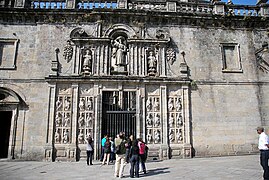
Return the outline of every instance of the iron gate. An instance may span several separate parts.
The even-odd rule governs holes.
[[[114,138],[118,133],[122,131],[125,132],[126,136],[133,135],[136,137],[136,93],[132,91],[105,91],[104,93],[103,91],[102,106],[103,110],[102,131],[102,137],[106,134]]]

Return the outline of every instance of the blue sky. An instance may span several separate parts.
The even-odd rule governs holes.
[[[231,1],[235,4],[246,5],[256,5],[257,1],[258,0],[233,0]],[[226,2],[229,0],[222,0],[222,2]]]

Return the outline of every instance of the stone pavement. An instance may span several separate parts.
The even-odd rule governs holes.
[[[141,172],[140,179],[169,180],[175,179],[186,180],[261,180],[263,171],[259,163],[259,155],[246,155],[244,156],[214,157],[208,158],[177,159],[166,160],[162,161],[152,161],[146,163],[148,173],[144,175]],[[75,162],[44,162],[22,161],[6,161],[0,160],[0,179],[3,180],[60,180],[80,180],[89,179],[100,180],[119,179],[113,177],[114,165],[105,165],[103,167],[99,161],[94,161],[92,166],[87,166],[85,161]],[[123,179],[129,179],[129,163],[126,167]]]

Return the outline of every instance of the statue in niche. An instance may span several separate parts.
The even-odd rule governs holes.
[[[153,52],[154,51],[149,51],[149,54],[147,59],[148,65],[148,72],[150,76],[152,76],[156,75],[157,65],[157,61],[155,56]]]
[[[177,119],[176,123],[177,121],[176,125],[177,123],[177,127],[179,127],[183,125],[182,118],[182,117],[181,113],[178,113],[177,118]]]
[[[69,142],[69,134],[68,130],[65,130],[63,134],[63,143],[65,143],[65,144]]]
[[[174,142],[175,138],[174,131],[171,129],[169,129],[169,139],[170,143]]]
[[[147,141],[149,144],[152,140],[152,134],[151,130],[148,130],[147,137]]]
[[[66,46],[65,45],[63,52],[64,50],[63,55],[65,60],[67,60],[67,62],[70,62],[72,58],[73,54],[73,47],[71,46],[71,42],[72,41],[68,40]]]
[[[70,101],[68,97],[65,97],[64,106],[64,110],[68,111],[69,110],[70,110],[71,105]]]
[[[88,110],[92,110],[93,106],[93,102],[92,98],[88,98],[87,101],[87,106]]]
[[[80,98],[79,107],[81,111],[85,110],[85,99],[84,98]]]
[[[169,112],[170,111],[172,111],[174,107],[173,98],[169,98],[168,105]]]
[[[61,126],[62,124],[62,115],[59,111],[58,113],[57,111],[55,119],[56,125],[57,126]]]
[[[160,119],[159,114],[156,114],[154,120],[154,125],[155,127],[159,127],[160,125]]]
[[[154,135],[154,140],[155,144],[159,143],[160,141],[160,131],[159,130],[155,130]]]
[[[169,118],[169,127],[173,127],[174,125],[174,117],[172,113]]]
[[[83,130],[80,130],[78,137],[78,140],[80,144],[84,143],[84,139]]]
[[[146,120],[147,126],[151,127],[152,125],[153,119],[152,114],[148,114]]]
[[[79,117],[78,124],[79,122],[79,127],[83,127],[84,123],[84,113],[81,113]]]
[[[64,121],[64,125],[65,127],[69,126],[70,122],[70,115],[71,114],[67,113],[65,115]]]
[[[92,115],[90,114],[88,114],[86,120],[86,126],[88,127],[92,127]]]
[[[59,131],[60,130],[56,130],[55,135],[55,141],[56,143],[60,143],[61,139],[61,137]]]
[[[181,98],[179,98],[181,97],[177,98],[176,103],[176,110],[179,111],[182,109]]]
[[[58,96],[56,103],[56,110],[60,110],[62,106],[62,99],[59,97]]]
[[[114,71],[125,71],[125,67],[127,64],[127,55],[126,57],[128,49],[127,48],[127,43],[125,37],[121,36],[119,36],[113,40],[112,41],[112,48],[113,46],[112,53],[112,59],[111,64],[113,72]],[[123,70],[122,68],[123,66]]]
[[[85,51],[84,49],[83,62],[83,73],[86,74],[86,75],[91,73],[92,65],[92,53],[90,49],[86,49]]]
[[[147,111],[151,111],[152,107],[152,101],[150,97],[149,97],[146,102],[146,105]]]
[[[182,134],[182,130],[180,129],[177,130],[177,136],[176,134],[177,138],[177,142],[180,143],[181,143],[183,139]]]
[[[158,98],[155,98],[154,103],[154,111],[159,111],[159,103]]]

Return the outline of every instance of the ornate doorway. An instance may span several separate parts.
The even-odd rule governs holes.
[[[102,128],[102,137],[106,134],[107,134],[112,137],[116,137],[117,134],[122,131],[125,132],[126,136],[133,135],[136,137],[136,92],[130,91],[104,91],[103,93],[102,104],[103,109]]]
[[[10,137],[11,120],[12,116],[12,111],[0,111],[0,116],[2,120],[0,122],[0,154],[0,158],[8,158],[9,141]]]

